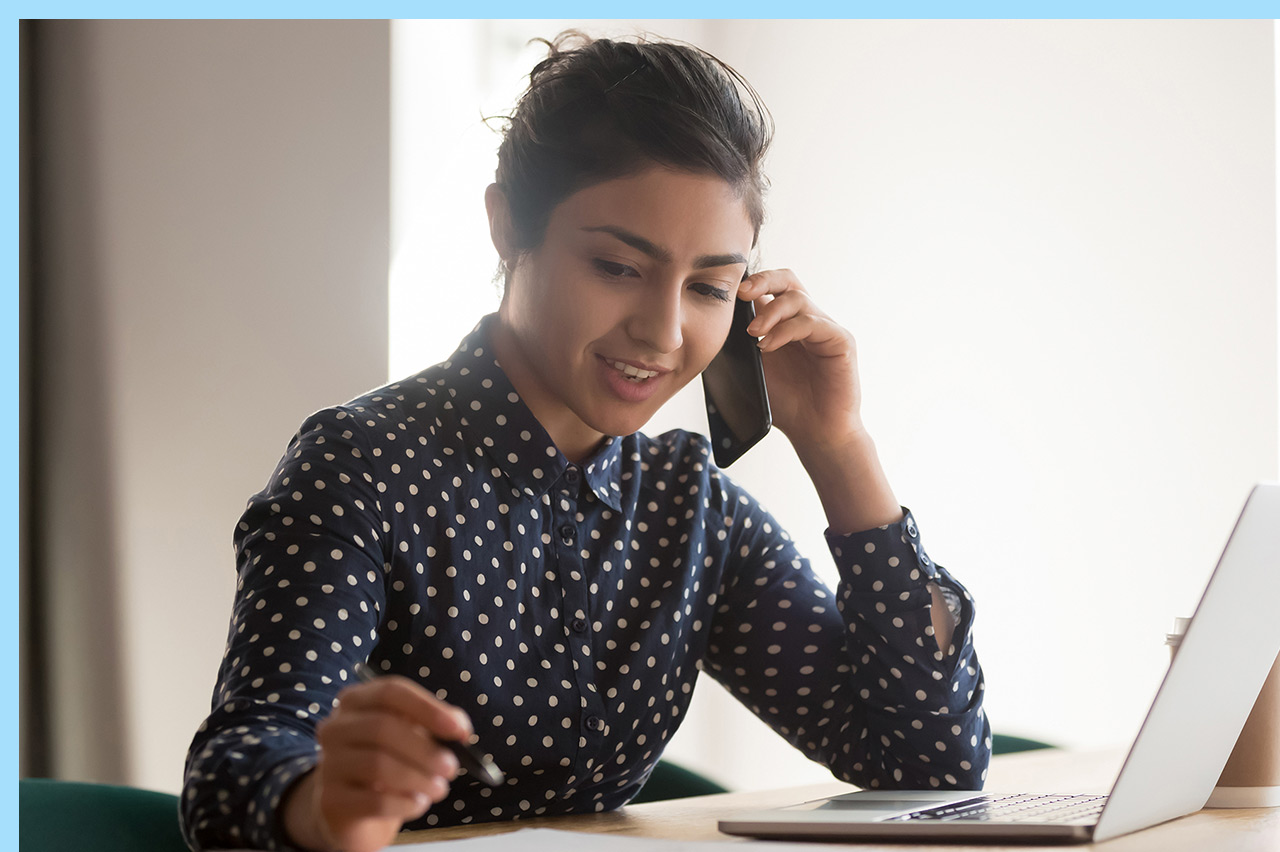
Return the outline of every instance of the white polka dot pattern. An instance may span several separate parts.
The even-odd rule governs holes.
[[[463,775],[415,827],[618,808],[639,790],[684,715],[699,670],[703,668],[798,748],[842,778],[870,787],[980,787],[989,755],[989,730],[981,708],[982,675],[968,635],[974,609],[969,595],[924,552],[914,520],[829,540],[842,580],[834,593],[821,583],[770,514],[712,465],[705,438],[684,431],[613,438],[583,464],[569,464],[518,397],[487,348],[486,317],[449,362],[307,419],[265,489],[252,498],[235,532],[240,580],[212,711],[191,744],[183,800],[183,829],[196,848],[285,846],[274,816],[284,790],[315,763],[315,731],[358,661],[412,678],[470,714],[481,743],[509,778],[495,790]],[[938,582],[955,603],[959,624],[945,653],[932,638],[927,583]]]

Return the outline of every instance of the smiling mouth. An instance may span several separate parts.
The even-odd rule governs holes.
[[[620,372],[630,381],[636,383],[640,383],[660,374],[656,371],[644,370],[619,361],[606,361],[612,368]]]

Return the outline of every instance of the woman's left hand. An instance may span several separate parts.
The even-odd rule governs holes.
[[[799,451],[845,445],[864,431],[859,409],[861,401],[854,336],[819,308],[790,269],[760,270],[742,281],[738,297],[754,301],[757,315],[747,330],[760,340],[773,421]]]

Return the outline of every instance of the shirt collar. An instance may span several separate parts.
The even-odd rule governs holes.
[[[440,365],[450,399],[447,404],[455,408],[468,443],[481,449],[526,497],[540,497],[565,476],[571,464],[521,399],[497,361],[492,349],[490,330],[498,315],[491,314],[484,317],[463,340],[451,358]],[[576,467],[579,475],[598,499],[616,511],[621,511],[621,437],[608,437],[596,452]]]

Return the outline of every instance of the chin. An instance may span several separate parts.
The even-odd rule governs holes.
[[[628,416],[607,416],[596,418],[594,422],[588,423],[592,428],[608,436],[624,436],[629,435],[641,429],[655,413],[656,410]]]
[[[614,421],[602,425],[596,428],[606,436],[624,437],[640,430],[648,420],[648,419],[624,423]]]

